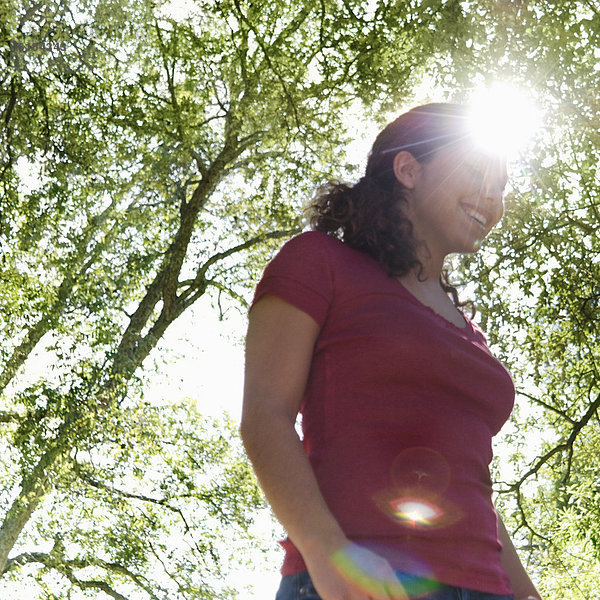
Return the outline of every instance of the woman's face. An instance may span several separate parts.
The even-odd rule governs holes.
[[[503,213],[503,192],[508,178],[505,160],[486,154],[465,143],[441,149],[427,162],[419,163],[418,174],[413,189],[409,191],[407,216],[412,222],[416,238],[425,242],[430,252],[443,256],[457,252],[475,252],[479,247],[480,243],[501,218]]]

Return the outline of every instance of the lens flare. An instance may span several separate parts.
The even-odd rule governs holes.
[[[374,500],[381,510],[386,514],[400,527],[412,529],[439,529],[450,526],[458,521],[463,517],[463,513],[457,506],[442,495],[431,494],[420,488],[391,488],[380,492],[374,496]]]
[[[427,447],[412,447],[399,454],[392,464],[391,477],[392,485],[374,495],[374,500],[381,510],[400,526],[413,529],[438,528],[446,527],[460,520],[463,516],[461,510],[445,496],[451,477],[451,471],[448,462],[439,452]]]
[[[395,576],[394,572],[388,569],[385,573],[381,573],[381,558],[356,544],[351,544],[332,555],[332,560],[339,572],[350,582],[370,597],[379,600],[391,598],[395,600],[408,600],[409,598],[402,584]]]
[[[391,509],[399,521],[406,521],[412,528],[432,526],[436,520],[443,516],[443,511],[433,503],[425,500],[410,498],[401,498],[391,501]]]
[[[410,600],[419,598],[436,590],[440,585],[436,580],[427,575],[414,575],[403,572],[393,571],[387,563],[382,563],[380,556],[386,556],[386,550],[379,551],[374,547],[370,549],[372,544],[360,545],[356,543],[352,543],[335,553],[331,558],[334,564],[343,577],[370,597],[377,600]],[[415,564],[416,572],[428,572],[420,568]],[[382,571],[382,564],[386,566]]]
[[[476,91],[471,99],[470,124],[470,133],[476,144],[488,153],[505,155],[510,158],[517,154],[531,139],[541,123],[541,114],[532,97],[523,90],[506,84],[496,84],[494,86]]]
[[[392,463],[391,474],[392,480],[397,488],[420,488],[432,494],[442,494],[446,489],[450,480],[450,467],[446,459],[437,451],[427,447],[415,446],[401,452]]]

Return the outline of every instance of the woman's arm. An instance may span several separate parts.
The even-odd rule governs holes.
[[[498,526],[499,538],[503,547],[501,557],[502,564],[509,577],[515,596],[515,600],[539,600],[541,596],[534,586],[521,561],[503,522],[498,514]]]
[[[267,294],[256,303],[250,312],[246,348],[246,362],[243,413],[240,432],[247,452],[265,494],[275,514],[302,555],[318,592],[324,600],[366,600],[370,598],[405,598],[404,593],[387,561],[350,543],[326,505],[295,429],[295,421],[308,379],[314,348],[319,332],[319,326],[309,315],[277,297]],[[345,554],[346,562],[350,560],[356,572],[351,581],[336,568],[333,561],[340,552]]]

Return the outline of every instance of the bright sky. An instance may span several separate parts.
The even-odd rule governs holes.
[[[152,375],[153,382],[147,393],[161,397],[177,399],[184,397],[189,397],[197,401],[199,412],[206,415],[219,416],[227,411],[234,419],[239,420],[241,408],[243,377],[243,347],[241,342],[246,328],[246,321],[244,316],[233,310],[228,313],[224,321],[219,322],[217,311],[211,307],[209,297],[203,297],[188,313],[184,313],[167,331],[159,346],[165,350],[162,355],[167,358],[163,375]]]
[[[162,376],[154,376],[153,384],[146,390],[147,398],[172,398],[176,400],[186,397],[196,399],[199,413],[216,417],[226,412],[238,423],[241,412],[244,352],[240,340],[244,335],[247,323],[245,317],[234,310],[230,311],[223,322],[218,321],[218,312],[211,307],[209,298],[203,296],[189,313],[185,313],[168,330],[161,345],[169,359]],[[230,576],[228,583],[241,591],[247,584],[252,584],[254,590],[240,593],[240,600],[265,600],[274,599],[279,580],[280,558],[273,543],[273,563],[268,571],[263,556],[257,555],[256,568],[246,567]],[[263,527],[258,527],[256,531],[268,544],[270,540],[268,522]]]

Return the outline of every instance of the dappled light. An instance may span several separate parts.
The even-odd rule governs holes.
[[[230,390],[244,369],[213,347],[194,356],[194,342],[206,340],[208,323],[194,312],[201,304],[222,321],[226,348],[242,344],[252,292],[265,265],[281,245],[305,226],[302,212],[317,186],[330,179],[360,177],[347,163],[355,160],[350,138],[369,129],[354,120],[349,133],[347,116],[381,121],[400,107],[435,100],[472,101],[471,135],[484,152],[514,158],[503,218],[474,255],[453,257],[451,277],[464,300],[475,301],[475,321],[516,382],[518,402],[510,426],[495,439],[502,451],[492,469],[494,500],[546,600],[587,600],[600,597],[600,160],[600,9],[597,1],[403,2],[396,0],[225,2],[147,0],[27,2],[4,0],[1,11],[0,174],[0,598],[83,598],[273,600],[274,589],[260,590],[259,568],[279,571],[281,530],[266,507],[231,418],[203,418],[209,407],[242,405]],[[446,493],[453,474],[441,454],[399,441],[388,487],[366,497],[385,525],[405,535],[439,536],[465,516]],[[338,567],[351,579],[360,572],[352,556],[339,556]],[[173,339],[177,322],[190,345]],[[430,573],[430,565],[418,564],[418,572]],[[176,381],[186,377],[185,394]]]

